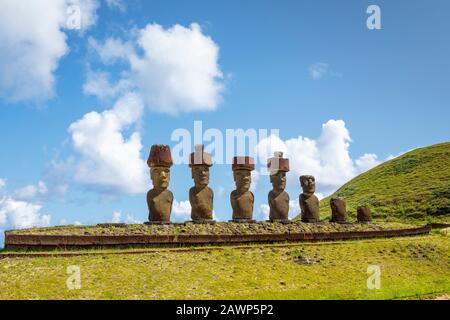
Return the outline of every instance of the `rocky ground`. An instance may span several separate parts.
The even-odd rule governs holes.
[[[360,231],[372,231],[394,229],[410,228],[415,226],[402,223],[390,223],[384,222],[363,224],[357,223],[341,224],[324,222],[313,224],[304,223],[296,221],[288,224],[263,222],[259,223],[243,223],[219,222],[212,224],[203,224],[185,223],[165,225],[123,224],[106,224],[91,226],[65,226],[45,228],[38,228],[10,231],[11,233],[18,234],[55,235],[162,235],[185,234],[191,235],[216,234],[231,235],[254,234],[269,234],[298,233],[333,232]]]

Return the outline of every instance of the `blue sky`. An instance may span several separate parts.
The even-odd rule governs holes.
[[[279,129],[281,141],[286,142],[290,159],[296,158],[287,191],[294,203],[300,192],[297,175],[312,173],[319,177],[319,194],[326,195],[355,175],[388,158],[421,146],[448,141],[450,53],[449,1],[155,1],[117,1],[57,0],[62,5],[78,4],[82,10],[81,30],[70,30],[58,22],[43,29],[64,37],[58,40],[51,33],[31,35],[42,19],[28,19],[19,31],[17,24],[0,23],[0,65],[15,82],[13,87],[0,83],[0,170],[3,222],[0,213],[0,229],[23,226],[20,220],[28,217],[38,225],[80,222],[84,224],[111,221],[114,212],[121,212],[120,220],[144,221],[148,215],[143,192],[132,194],[114,184],[77,178],[75,172],[82,161],[99,161],[85,158],[82,147],[76,148],[69,127],[89,112],[101,113],[112,108],[128,89],[102,99],[83,90],[90,72],[94,72],[94,82],[99,78],[97,72],[109,72],[111,85],[123,79],[134,81],[141,76],[146,78],[138,84],[143,109],[131,123],[120,128],[119,133],[127,140],[133,132],[139,133],[141,145],[140,159],[145,161],[152,143],[165,143],[174,146],[171,135],[177,127],[192,130],[195,120],[202,120],[204,128],[216,128],[224,132],[231,128]],[[145,51],[138,43],[139,34],[149,25],[160,25],[160,34],[167,35],[174,25],[179,25],[185,34],[195,33],[192,23],[198,24],[201,43],[208,54],[204,62],[196,65],[220,72],[223,76],[206,78],[204,85],[218,85],[222,88],[196,96],[191,85],[183,83],[183,75],[192,80],[192,76],[165,68],[152,72],[162,61],[156,60],[140,74],[129,77],[134,71],[128,59],[118,55],[107,62],[92,45],[93,41],[102,47],[108,38],[131,44],[133,48],[127,57],[134,54],[145,60]],[[212,168],[210,185],[215,193],[215,211],[218,219],[225,220],[230,217],[229,193],[234,188],[230,165],[218,164]],[[187,165],[175,165],[172,170],[171,188],[179,204],[180,218],[185,216],[188,188],[193,185]],[[175,107],[163,107],[152,100],[163,88],[166,71],[180,78],[180,96],[173,98]],[[269,185],[268,176],[259,175],[255,190],[255,216],[263,218]],[[40,93],[48,89],[33,72],[46,62],[47,52],[54,65],[46,76],[52,79],[48,95],[43,97]],[[381,8],[381,31],[366,28],[367,8],[372,3]],[[6,1],[0,8],[16,17],[27,12]],[[44,14],[53,3],[41,0],[31,12]],[[300,156],[309,152],[305,137],[317,147],[310,158]],[[24,68],[13,68],[29,49]],[[332,161],[334,149],[342,160],[337,164]],[[195,80],[198,68],[182,68],[183,72],[193,72]],[[18,91],[27,93],[25,98],[16,97]],[[56,48],[51,52],[35,48]],[[313,69],[320,73],[315,79],[312,75]],[[182,62],[190,65],[188,54]],[[36,85],[38,94],[29,92]],[[124,179],[127,175],[118,175],[116,179]],[[37,47],[27,46],[27,40]]]

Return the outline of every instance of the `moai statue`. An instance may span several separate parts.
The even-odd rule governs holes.
[[[173,163],[169,146],[165,145],[153,145],[148,158],[147,163],[150,168],[150,172],[153,188],[147,194],[147,201],[149,212],[149,224],[165,224],[170,223],[170,217],[173,200],[173,196],[172,192],[168,190],[170,179],[170,168]]]
[[[270,181],[273,187],[273,188],[268,194],[268,201],[270,209],[269,218],[270,222],[280,222],[285,223],[289,222],[288,214],[289,212],[289,197],[288,193],[284,191],[286,186],[286,174],[289,170],[289,159],[283,157],[283,152],[275,152],[273,158],[268,159],[267,165],[270,175]]]
[[[347,221],[346,201],[342,198],[338,197],[332,197],[330,200],[330,205],[332,213],[331,217],[330,222],[342,223],[346,223]]]
[[[210,154],[203,151],[205,147],[202,145],[196,145],[195,150],[190,156],[190,160],[189,165],[192,171],[192,177],[194,180],[195,186],[190,189],[189,194],[189,198],[191,206],[191,218],[194,223],[213,223],[213,193],[212,189],[208,187],[209,179],[209,169],[212,165],[212,159]]]
[[[314,195],[315,189],[315,178],[310,175],[300,175],[300,181],[303,192],[299,197],[299,202],[301,210],[301,222],[313,223],[321,221],[320,220],[319,206],[319,202],[318,198]]]
[[[370,207],[366,205],[362,205],[357,207],[357,218],[358,222],[363,223],[367,223],[372,221],[372,217]]]
[[[230,200],[233,211],[232,222],[256,222],[252,219],[253,213],[254,197],[253,193],[249,190],[251,185],[251,172],[255,167],[253,157],[244,156],[246,157],[234,157],[232,167],[236,190],[232,191],[230,195]]]

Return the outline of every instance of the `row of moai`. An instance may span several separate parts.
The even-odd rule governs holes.
[[[147,163],[150,168],[150,172],[153,188],[147,194],[147,201],[149,212],[149,224],[169,224],[172,207],[173,197],[172,191],[168,190],[170,179],[170,168],[173,164],[170,148],[166,145],[152,145]],[[209,169],[213,165],[211,155],[204,151],[203,145],[196,145],[194,152],[190,154],[189,161],[194,185],[189,191],[189,199],[191,206],[191,218],[194,223],[214,223],[213,214],[213,190],[208,187],[209,179]],[[253,218],[254,194],[250,191],[251,181],[251,173],[255,168],[253,157],[248,156],[240,157],[233,157],[232,168],[236,189],[231,192],[230,199],[232,210],[232,222],[243,223],[249,223],[256,222]],[[283,152],[275,152],[274,157],[268,159],[267,165],[273,189],[268,193],[268,202],[270,210],[269,221],[274,222],[289,223],[289,194],[285,192],[286,182],[286,174],[289,170],[289,159],[283,157]],[[320,222],[319,201],[315,194],[315,178],[310,175],[301,175],[300,180],[302,191],[299,197],[299,202],[301,210],[301,222],[314,223]],[[347,223],[347,213],[345,199],[335,197],[330,200],[332,213],[331,222],[342,223]],[[357,218],[359,222],[371,222],[370,209],[366,206],[358,208]]]

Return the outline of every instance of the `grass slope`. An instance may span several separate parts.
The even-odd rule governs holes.
[[[362,299],[391,299],[443,294],[450,292],[450,238],[446,233],[419,237],[315,244],[247,246],[236,248],[214,248],[185,250],[173,249],[153,249],[148,252],[130,255],[116,255],[106,254],[69,257],[41,258],[21,257],[0,259],[0,299]],[[67,268],[73,265],[80,266],[82,287],[78,290],[68,290],[66,283],[68,277]],[[369,276],[367,269],[369,265],[378,265],[381,270],[381,289],[369,290],[366,285]]]
[[[370,204],[374,218],[386,220],[398,220],[412,222],[443,222],[450,223],[450,142],[417,149],[382,164],[354,178],[339,189],[332,195],[323,199],[320,203],[321,214],[324,218],[331,216],[329,201],[331,196],[339,196],[345,198],[347,202],[347,208],[351,217],[356,217],[356,207],[360,204]]]

